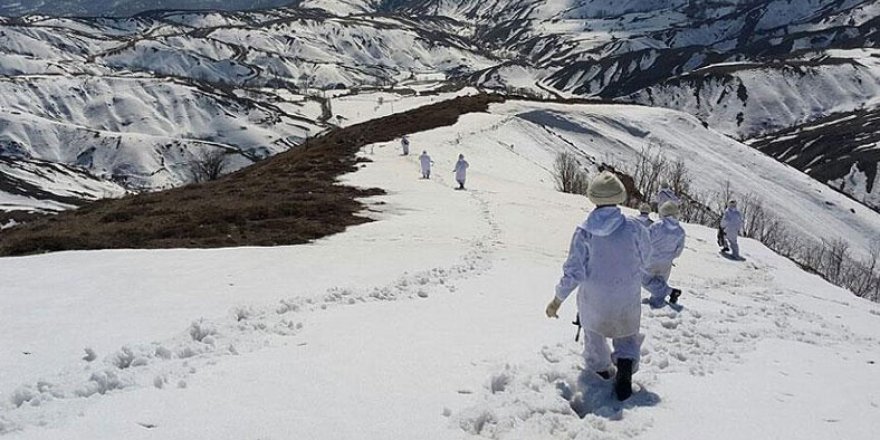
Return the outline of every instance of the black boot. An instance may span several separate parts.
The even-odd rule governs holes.
[[[669,303],[672,304],[677,304],[678,299],[681,295],[682,293],[681,289],[673,288],[670,294],[669,299]]]
[[[617,364],[617,374],[616,374],[614,387],[616,396],[619,401],[623,401],[629,398],[632,394],[632,377],[634,365],[633,360],[629,359],[618,359]]]

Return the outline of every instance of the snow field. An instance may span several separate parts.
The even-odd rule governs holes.
[[[634,397],[622,405],[613,400],[610,385],[581,372],[581,345],[574,342],[574,301],[564,303],[559,320],[546,320],[543,308],[552,297],[572,231],[591,208],[585,198],[554,192],[549,171],[557,146],[572,134],[547,129],[511,130],[531,124],[493,107],[492,114],[467,115],[457,125],[411,135],[411,151],[428,150],[435,162],[432,181],[419,180],[417,153],[402,158],[397,141],[365,147],[362,154],[374,160],[342,180],[358,185],[383,187],[389,194],[369,199],[367,214],[380,220],[309,245],[269,249],[79,252],[0,260],[0,269],[9,281],[2,292],[0,334],[0,432],[13,439],[176,438],[205,439],[362,438],[567,438],[580,439],[667,438],[674,432],[692,438],[742,438],[742,432],[800,433],[799,438],[870,438],[880,411],[880,343],[875,335],[880,322],[880,308],[812,276],[753,241],[742,240],[745,262],[732,262],[718,255],[711,229],[687,225],[688,245],[670,281],[684,290],[682,311],[643,309],[642,332],[646,335]],[[467,191],[453,191],[452,165],[460,152],[471,163]],[[737,428],[742,420],[755,420],[753,426]]]
[[[455,92],[421,95],[404,95],[396,93],[382,92],[359,93],[352,95],[339,96],[331,99],[331,107],[335,117],[330,122],[337,123],[341,126],[350,126],[380,117],[386,116],[445,101],[460,96],[465,96],[478,94],[479,90],[468,87]]]

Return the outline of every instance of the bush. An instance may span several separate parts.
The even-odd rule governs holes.
[[[223,175],[227,165],[227,151],[220,149],[215,149],[201,154],[193,159],[189,164],[189,171],[192,178],[193,182],[197,183],[216,180]]]
[[[652,144],[647,147],[642,149],[638,154],[638,158],[629,173],[632,175],[636,188],[645,198],[649,198],[651,194],[656,194],[662,181],[666,179],[669,169],[669,163],[665,156],[663,155],[659,144]],[[676,191],[679,195],[683,192]],[[684,166],[682,163],[682,171]]]
[[[585,170],[581,166],[576,156],[569,152],[561,152],[557,154],[554,164],[553,174],[556,185],[556,189],[562,192],[574,194],[586,195],[588,191],[589,177]]]

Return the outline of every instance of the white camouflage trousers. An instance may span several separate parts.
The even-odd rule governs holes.
[[[585,348],[583,353],[585,361],[585,370],[597,372],[609,370],[612,364],[616,364],[618,359],[630,359],[634,361],[634,373],[638,368],[638,364],[640,357],[640,348],[644,338],[644,334],[637,334],[620,338],[612,338],[613,352],[610,349],[605,337],[598,333],[589,330],[584,328],[584,340]]]

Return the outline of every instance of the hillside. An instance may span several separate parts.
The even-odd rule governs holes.
[[[77,249],[207,247],[256,245],[265,246],[303,243],[344,230],[348,226],[368,221],[360,212],[364,207],[356,198],[378,193],[374,189],[365,191],[337,184],[339,174],[354,171],[359,161],[354,155],[363,144],[392,140],[406,133],[452,124],[463,113],[486,110],[488,103],[499,98],[481,95],[462,97],[338,130],[313,139],[297,148],[215,181],[159,192],[146,193],[118,199],[101,200],[76,210],[29,222],[6,231],[0,237],[0,255],[11,255]]]
[[[334,184],[336,176],[354,166],[353,152],[366,143],[389,141],[405,134],[454,123],[458,115],[489,110],[486,115],[468,116],[441,138],[415,142],[414,149],[446,143],[508,148],[539,163],[551,163],[559,151],[574,152],[589,170],[607,162],[626,172],[637,163],[641,154],[654,149],[670,161],[682,160],[692,181],[693,192],[713,207],[727,190],[739,198],[752,197],[801,238],[814,242],[846,240],[857,255],[870,254],[880,223],[880,215],[763,154],[701,125],[700,121],[684,113],[646,107],[602,104],[586,105],[515,101],[488,109],[487,104],[504,98],[481,95],[460,97],[334,131],[314,139],[300,147],[215,182],[117,200],[108,200],[8,231],[0,239],[0,253],[15,254],[58,250],[139,247],[204,247],[300,243],[340,230],[334,227],[296,236],[303,228],[296,216],[316,216],[323,221],[322,211],[336,212],[332,205],[358,195]],[[338,100],[339,113],[355,119],[363,101]],[[310,191],[319,197],[318,206],[302,193]],[[359,205],[353,204],[340,211],[354,213]],[[815,221],[800,221],[806,211]]]
[[[580,371],[582,345],[574,341],[573,303],[565,303],[559,321],[544,318],[574,228],[593,207],[582,197],[555,192],[549,173],[553,155],[542,142],[529,149],[524,133],[541,140],[575,135],[549,125],[548,132],[518,114],[541,111],[535,103],[509,102],[490,105],[489,112],[464,115],[457,123],[412,135],[414,150],[428,149],[435,161],[434,180],[418,181],[417,157],[401,157],[396,139],[362,146],[357,157],[371,160],[340,181],[356,188],[383,188],[384,194],[365,199],[372,221],[304,246],[230,249],[68,252],[0,260],[0,271],[8,275],[0,295],[4,319],[0,322],[0,432],[8,439],[178,438],[199,439],[283,438],[362,439],[411,438],[437,439],[590,438],[623,439],[775,437],[873,439],[879,407],[879,307],[824,282],[753,241],[743,240],[744,263],[718,256],[714,230],[687,224],[688,244],[671,277],[684,291],[682,311],[643,309],[642,332],[646,335],[634,398],[622,405],[613,402],[608,384]],[[616,112],[613,108],[548,105],[543,110],[576,120]],[[467,191],[453,191],[450,169],[459,152],[472,163]],[[633,114],[629,124],[677,113],[646,110]],[[667,117],[670,132],[685,123]]]
[[[13,16],[36,14],[63,16],[81,16],[94,17],[101,16],[122,17],[134,15],[150,10],[175,9],[208,10],[232,10],[265,9],[289,5],[296,2],[291,0],[250,0],[246,1],[234,0],[189,0],[185,2],[166,0],[19,0],[0,5],[0,15]]]
[[[165,0],[18,0],[0,4],[0,409],[0,440],[186,439],[190,440],[553,439],[596,440],[722,439],[874,440],[880,430],[880,176],[880,117],[880,0],[283,0],[169,2]],[[608,166],[650,198],[658,181],[671,180],[689,202],[681,206],[687,241],[669,282],[683,291],[679,305],[641,309],[639,364],[631,398],[619,403],[609,382],[585,369],[572,297],[561,307],[559,320],[544,317],[576,227],[596,207],[583,196],[558,192],[554,166],[563,153],[590,177]],[[741,239],[742,261],[718,252],[718,209],[738,199],[750,237]],[[194,167],[213,154],[225,161],[224,176],[200,182]],[[453,190],[453,165],[461,153],[470,164],[466,190]],[[431,155],[431,179],[419,179],[420,152]],[[411,155],[401,155],[401,136],[411,141]]]
[[[231,170],[287,149],[338,123],[327,96],[358,94],[364,88],[395,87],[410,93],[471,86],[499,92],[548,97],[586,97],[670,108],[695,115],[718,131],[742,141],[785,139],[786,131],[847,113],[876,110],[880,78],[876,58],[880,5],[876,0],[821,0],[623,1],[593,0],[537,2],[533,0],[445,1],[305,0],[292,7],[246,11],[151,11],[120,18],[62,18],[34,15],[0,20],[0,66],[7,103],[0,103],[0,123],[13,128],[0,134],[0,147],[31,152],[33,158],[79,167],[90,174],[136,191],[178,186],[191,180],[185,168],[204,152],[219,148],[229,152]],[[863,171],[875,168],[879,159],[872,148],[856,158],[847,151],[858,147],[858,134],[841,138],[844,147],[823,150],[824,172],[816,172],[784,156],[805,156],[809,147],[776,157],[876,208],[873,185],[839,185],[854,166]],[[140,8],[144,2],[65,2],[110,12],[122,7]],[[81,99],[100,103],[84,109]],[[109,153],[121,141],[122,154]],[[261,8],[266,2],[254,2],[246,7]],[[242,6],[233,1],[223,8]],[[111,93],[121,100],[108,102]]]
[[[438,18],[419,20],[380,16],[351,19],[305,9],[279,9],[262,12],[150,12],[131,18],[86,19],[31,16],[0,22],[0,154],[63,164],[134,192],[176,187],[192,181],[191,166],[209,151],[224,151],[229,172],[301,144],[306,139],[336,124],[327,89],[399,84],[417,88],[421,78],[437,77],[429,82],[435,86],[456,72],[489,66],[492,62],[471,43],[456,35],[456,23]],[[33,205],[47,205],[40,192],[32,193]]]

